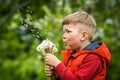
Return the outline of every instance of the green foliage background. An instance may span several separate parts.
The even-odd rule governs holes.
[[[42,53],[37,52],[36,50],[36,46],[43,40],[48,38],[49,39],[55,43],[58,49],[58,51],[55,55],[61,60],[60,51],[64,49],[64,47],[62,43],[62,28],[61,23],[64,16],[70,13],[81,10],[84,10],[89,13],[93,15],[96,20],[97,24],[97,28],[98,28],[96,33],[95,38],[98,41],[104,41],[110,50],[111,51],[112,59],[111,65],[108,68],[108,74],[109,80],[120,80],[120,65],[119,60],[120,53],[119,55],[120,44],[119,39],[120,41],[120,9],[119,11],[120,0],[0,0],[0,80],[46,80],[50,79],[46,77],[44,71],[44,61]]]

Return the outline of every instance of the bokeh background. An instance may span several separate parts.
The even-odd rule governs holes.
[[[120,80],[120,75],[119,77],[120,71],[120,41],[119,43],[120,37],[120,6],[120,0],[0,0],[0,80],[48,80],[49,78],[45,76],[44,69],[44,61],[42,53],[36,51],[36,49],[37,45],[41,43],[42,40],[47,39],[48,39],[55,43],[58,49],[58,52],[54,54],[60,59],[61,59],[60,51],[64,49],[65,49],[62,40],[62,27],[61,23],[63,18],[68,14],[77,11],[83,10],[93,15],[97,23],[97,30],[96,34],[94,38],[97,41],[101,41],[105,42],[109,49],[110,49],[112,57],[112,61],[110,65],[107,69],[107,79],[110,80]]]

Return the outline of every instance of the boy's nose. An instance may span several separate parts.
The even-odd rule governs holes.
[[[63,39],[65,39],[65,34],[63,34]]]

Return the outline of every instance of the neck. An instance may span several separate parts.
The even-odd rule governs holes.
[[[80,46],[77,50],[76,48],[76,51],[80,51],[81,50],[91,43],[90,41],[84,41],[86,42],[82,42],[81,48]]]

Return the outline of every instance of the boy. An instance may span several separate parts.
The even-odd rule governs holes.
[[[55,56],[51,54],[45,54],[45,61],[46,65],[45,68],[45,72],[47,76],[51,76],[53,72],[54,71],[58,77],[61,80],[105,80],[106,74],[106,67],[109,63],[110,65],[111,57],[110,53],[108,49],[103,42],[98,42],[100,43],[94,42],[92,42],[92,40],[94,33],[96,29],[96,23],[93,17],[87,13],[82,11],[80,12],[76,12],[69,15],[65,17],[62,23],[64,35],[63,33],[63,42],[66,48],[66,50],[62,51],[62,62]],[[52,67],[49,66],[53,66],[53,67]],[[54,66],[54,70],[53,69],[53,68]],[[56,80],[58,80],[57,78]]]

